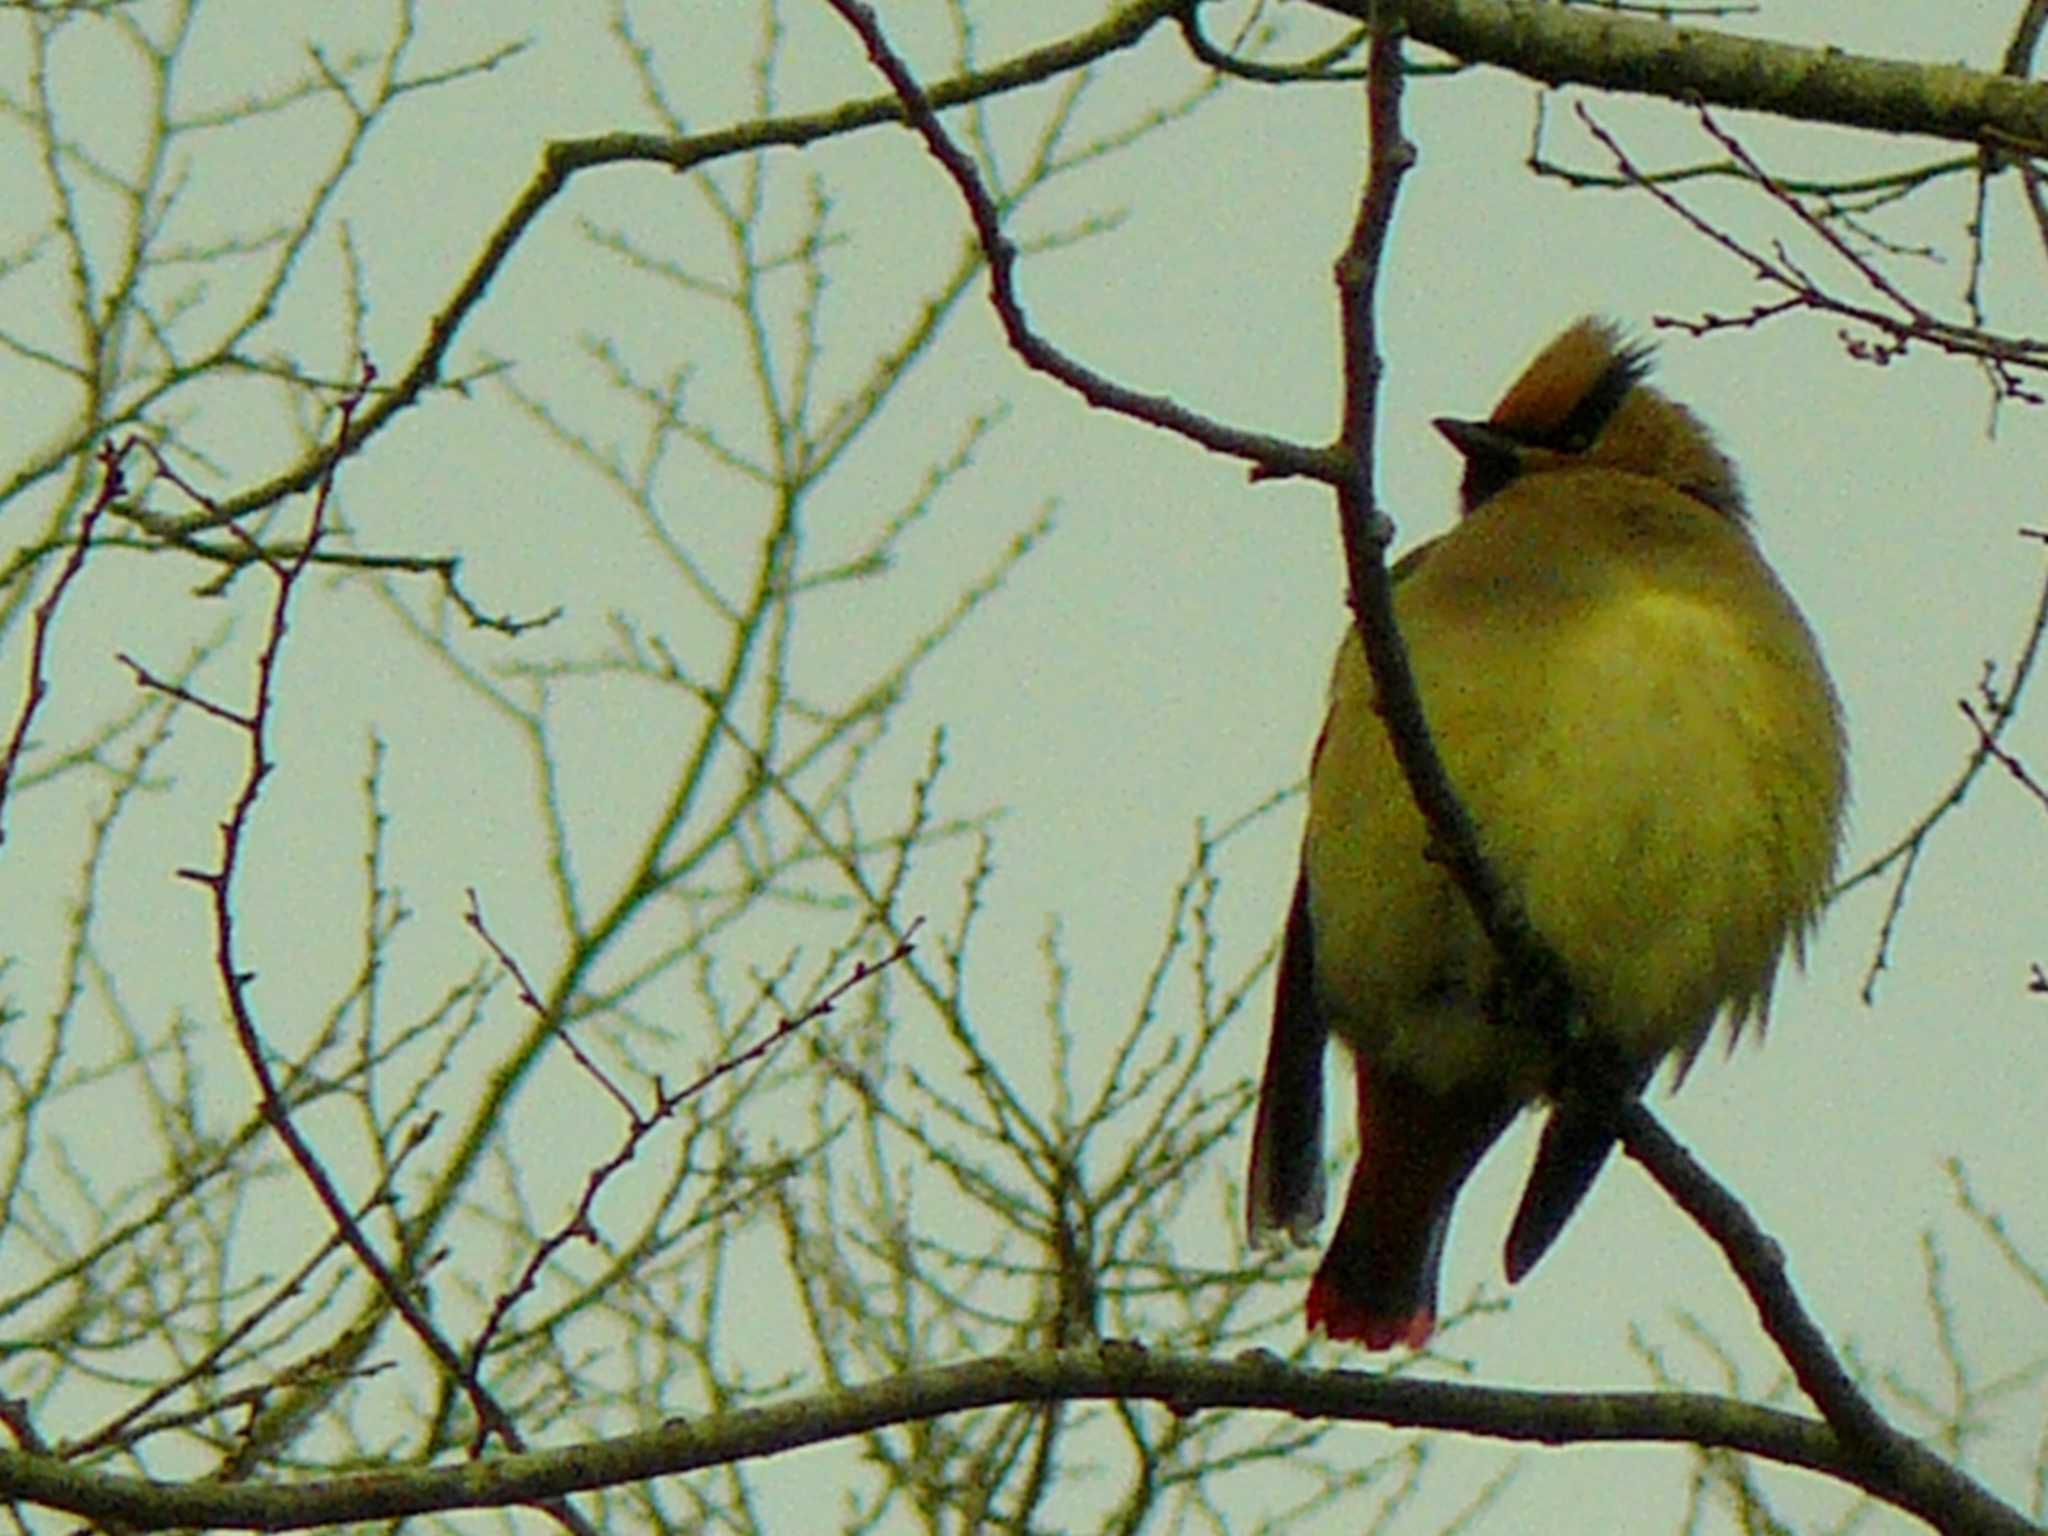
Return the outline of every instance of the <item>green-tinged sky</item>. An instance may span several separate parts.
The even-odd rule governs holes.
[[[1054,529],[917,677],[866,791],[893,815],[944,728],[938,815],[1004,807],[972,960],[979,1029],[1010,1050],[1020,1084],[1043,1079],[1048,922],[1072,973],[1066,1018],[1106,1052],[1130,1016],[1199,828],[1228,824],[1303,774],[1344,610],[1330,498],[1085,406],[1004,351],[977,282],[891,410],[848,451],[814,505],[809,559],[856,548],[987,411],[1004,414],[902,544],[885,584],[833,594],[787,641],[814,696],[830,699],[922,634],[1049,506]],[[1449,521],[1459,467],[1428,418],[1482,414],[1538,345],[1589,309],[1660,341],[1657,381],[1708,419],[1745,474],[1761,542],[1823,642],[1853,735],[1850,870],[1891,846],[1952,782],[1975,737],[1956,704],[2016,653],[2044,575],[2041,407],[1993,404],[1977,368],[1922,347],[1882,368],[1846,356],[1842,320],[1806,313],[1697,340],[1655,325],[1774,300],[1743,263],[1637,191],[1575,190],[1527,169],[1539,93],[1498,70],[1417,78],[1407,108],[1420,159],[1405,185],[1380,298],[1386,371],[1380,495],[1409,540]],[[1924,1235],[1934,1234],[1944,1321],[1987,1375],[2039,1362],[2042,1308],[1958,1210],[1951,1157],[2023,1251],[2048,1260],[2041,1130],[2048,1038],[2027,969],[2042,954],[2048,815],[2003,773],[1989,773],[1926,851],[1867,1003],[1891,881],[1866,883],[1827,914],[1803,974],[1784,979],[1764,1046],[1709,1053],[1661,1112],[1782,1241],[1799,1287],[1835,1338],[1939,1391],[1945,1381]],[[727,237],[692,182],[649,164],[584,174],[525,237],[453,344],[450,374],[503,363],[491,379],[428,398],[343,476],[338,509],[364,548],[460,553],[466,590],[490,611],[564,616],[520,641],[456,627],[454,652],[478,671],[613,654],[625,626],[693,666],[712,643],[698,607],[610,491],[514,394],[629,464],[645,442],[606,373],[680,380],[687,409],[731,450],[764,455],[739,328],[604,247],[615,233],[703,274],[721,271]],[[1339,365],[1331,274],[1361,180],[1362,100],[1354,87],[1230,85],[1128,148],[1063,175],[1029,200],[1012,226],[1025,241],[1107,227],[1026,257],[1020,280],[1034,322],[1096,370],[1238,425],[1318,443],[1335,431]],[[250,858],[242,942],[278,1029],[307,1032],[361,956],[362,787],[372,729],[385,740],[391,869],[413,911],[393,983],[418,1003],[479,962],[460,913],[473,886],[505,939],[545,968],[559,943],[527,745],[411,637],[367,585],[314,582],[291,633],[273,776]],[[244,350],[346,374],[348,261],[369,300],[362,335],[386,374],[403,367],[554,138],[658,126],[600,6],[422,6],[415,73],[531,39],[492,72],[402,100],[365,145],[268,321]],[[1781,1377],[1719,1255],[1630,1167],[1619,1162],[1509,1308],[1461,1326],[1445,1347],[1483,1381],[1589,1388],[1648,1384],[1636,1332],[1692,1385],[1724,1388],[1730,1365],[1753,1396]],[[769,243],[801,227],[815,177],[837,238],[819,311],[821,401],[860,377],[958,259],[967,224],[951,186],[908,132],[892,126],[762,158]],[[173,870],[210,860],[236,757],[190,724],[106,886],[102,938],[135,1018],[220,1029],[202,900]],[[202,677],[225,693],[244,686],[260,591],[195,597],[196,573],[132,556],[96,560],[57,634],[43,743],[66,743],[132,697],[120,650],[163,670],[231,618],[240,627]],[[560,808],[588,891],[621,881],[685,725],[632,680],[596,675],[562,687]],[[1898,283],[1933,311],[1961,318],[1974,280],[1991,329],[2038,332],[2040,244],[2010,176],[1992,189],[1985,269],[1969,264],[1977,181],[1955,173],[1863,223]],[[338,110],[313,102],[190,139],[168,230],[203,249],[285,220],[338,141]],[[187,113],[228,109],[390,30],[386,6],[200,7],[176,96]],[[51,789],[12,803],[0,875],[8,1002],[30,1015],[52,1008],[86,804]],[[1488,1530],[1668,1529],[1687,1473],[1676,1455],[1631,1450],[1532,1454]],[[1723,29],[1906,59],[1998,66],[2013,7],[1767,2]],[[0,482],[36,459],[79,409],[40,356],[76,333],[51,261],[0,265]],[[674,104],[699,131],[747,118],[761,28],[741,0],[632,8]],[[195,481],[230,495],[290,462],[298,440],[267,386],[243,377],[177,402]],[[1280,804],[1219,850],[1219,971],[1241,972],[1278,931],[1299,839],[1299,798]],[[1615,169],[1576,115],[1585,109],[1648,168],[1724,159],[1693,110],[1572,90],[1547,98],[1547,153],[1595,175]],[[745,470],[682,452],[650,472],[673,533],[715,581],[747,569],[762,536]],[[144,139],[131,49],[110,20],[65,28],[50,74],[79,141],[114,163]],[[1715,120],[1785,178],[1842,178],[1967,156],[1959,147],[1728,115]],[[1117,134],[1201,86],[1171,27],[1100,64],[1072,136]],[[566,1074],[526,1108],[532,1206],[565,1201],[613,1140],[585,1086]],[[1449,1238],[1446,1302],[1499,1293],[1498,1243],[1531,1152],[1526,1124],[1480,1169]],[[1861,303],[1881,301],[1779,203],[1723,177],[1676,187],[1698,211]],[[782,110],[816,108],[879,86],[823,0],[783,0]],[[54,219],[45,172],[0,123],[0,253],[31,253]],[[978,57],[999,59],[1095,20],[1101,0],[979,5]],[[1218,1220],[1182,1231],[1182,1258],[1226,1267],[1244,1255],[1224,1194],[1243,1166],[1240,1142],[1203,1164]],[[980,124],[1000,166],[1024,166],[1060,85],[990,104]],[[943,5],[890,1],[883,20],[921,68],[945,70],[956,48]],[[2003,1493],[2023,1499],[2041,1416],[2021,1401],[1981,1466]],[[898,908],[951,922],[966,857],[935,860]],[[1492,1447],[1459,1447],[1416,1530],[1508,1459]],[[1211,1067],[1221,1083],[1258,1070],[1265,985]],[[789,951],[758,925],[719,965],[735,993]],[[1272,6],[1286,57],[1342,35],[1306,4]],[[758,313],[795,370],[795,280],[763,290]],[[0,505],[0,554],[37,536],[47,485]],[[17,622],[0,647],[0,719],[13,719],[28,630]],[[182,323],[246,300],[232,252]],[[242,1104],[249,1090],[224,1041],[199,1093]],[[6,89],[29,88],[24,23],[0,20]],[[119,210],[86,172],[80,225],[113,230]],[[671,999],[675,1078],[705,1049]],[[305,1205],[279,1204],[280,1239],[318,1231]],[[2013,746],[2048,760],[2031,701]],[[1788,1495],[1795,1512],[1839,1506],[1809,1486]],[[427,579],[393,589],[425,612]],[[1209,7],[1221,37],[1245,7]]]

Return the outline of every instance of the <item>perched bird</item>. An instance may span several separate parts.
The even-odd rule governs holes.
[[[1583,1031],[1638,1090],[1674,1054],[1682,1077],[1719,1017],[1762,1025],[1777,966],[1788,946],[1800,956],[1835,866],[1847,789],[1841,710],[1810,630],[1754,543],[1736,470],[1694,414],[1644,383],[1649,353],[1591,317],[1569,327],[1534,359],[1485,422],[1443,419],[1434,424],[1465,459],[1460,523],[1395,567],[1395,609],[1437,751],[1494,868],[1569,975]],[[1254,1241],[1312,1241],[1323,1212],[1322,1089],[1325,1038],[1334,1032],[1356,1064],[1360,1152],[1344,1211],[1306,1299],[1309,1327],[1375,1349],[1424,1343],[1433,1329],[1445,1232],[1460,1186],[1521,1108],[1552,1089],[1555,1051],[1539,1030],[1501,1023],[1487,1009],[1500,964],[1460,893],[1426,851],[1430,836],[1394,759],[1356,632],[1339,647],[1327,720],[1313,757],[1303,857],[1279,959],[1277,999],[1251,1154],[1247,1216]],[[1505,1249],[1508,1280],[1519,1280],[1546,1250],[1601,1168],[1613,1140],[1596,1114],[1554,1106]]]

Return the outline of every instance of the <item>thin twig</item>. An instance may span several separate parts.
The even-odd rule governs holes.
[[[1090,404],[1175,433],[1210,450],[1250,462],[1260,478],[1299,476],[1337,485],[1349,469],[1338,453],[1232,427],[1188,409],[1169,396],[1147,394],[1116,383],[1066,355],[1031,328],[1015,288],[1018,249],[1001,228],[1000,215],[975,166],[937,121],[931,102],[885,36],[872,10],[858,0],[827,0],[859,36],[872,61],[894,88],[910,123],[954,183],[965,203],[989,267],[991,301],[1011,347],[1028,366],[1066,385]]]
[[[247,740],[247,769],[221,830],[221,852],[216,868],[180,868],[179,875],[207,891],[212,905],[216,966],[237,1044],[257,1085],[260,1110],[326,1211],[336,1232],[370,1275],[380,1294],[461,1390],[484,1428],[514,1451],[526,1448],[517,1426],[428,1315],[408,1284],[385,1263],[317,1152],[298,1127],[271,1068],[268,1050],[248,994],[254,975],[238,961],[234,887],[254,812],[272,768],[268,741],[293,597],[323,536],[339,458],[335,458],[317,487],[305,540],[296,555],[284,560],[265,553],[238,523],[226,525],[254,551],[277,582],[267,634],[256,661],[253,699],[246,711],[234,710],[154,677],[137,662],[128,662],[141,685],[196,705],[240,730]],[[346,441],[356,411],[376,374],[366,361],[362,383],[340,401],[336,441]],[[591,1525],[564,1501],[555,1498],[542,1507],[567,1530],[594,1535]],[[204,506],[207,499],[160,460],[158,469],[187,495]]]

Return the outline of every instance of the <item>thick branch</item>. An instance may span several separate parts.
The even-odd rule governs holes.
[[[0,1498],[40,1504],[140,1531],[175,1526],[284,1530],[461,1508],[495,1508],[757,1458],[949,1414],[1008,1404],[1107,1399],[1158,1402],[1179,1416],[1210,1409],[1262,1410],[1337,1421],[1453,1431],[1552,1446],[1626,1442],[1696,1445],[1736,1451],[1853,1483],[1949,1532],[2026,1536],[2037,1529],[1916,1444],[1880,1484],[1862,1459],[1817,1420],[1705,1394],[1658,1392],[1559,1395],[1292,1367],[1258,1351],[1232,1362],[1155,1354],[1133,1346],[1112,1344],[1096,1349],[1006,1357],[912,1371],[869,1385],[698,1420],[674,1420],[650,1433],[453,1466],[337,1477],[277,1488],[203,1482],[175,1485],[92,1472],[48,1456],[0,1451]]]
[[[1944,64],[1882,59],[1744,38],[1608,12],[1523,0],[1377,0],[1402,17],[1410,37],[1468,61],[1490,64],[1554,85],[1570,83],[1772,113],[1788,118],[1895,133],[1912,133],[1978,145],[1990,134],[2020,145],[2048,147],[2048,86],[2007,76]],[[1376,0],[1315,0],[1323,8],[1364,21]]]

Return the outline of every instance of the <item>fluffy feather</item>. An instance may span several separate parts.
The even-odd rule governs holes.
[[[1571,975],[1589,1030],[1640,1088],[1664,1059],[1691,1060],[1716,1019],[1761,1020],[1781,956],[1813,923],[1833,869],[1846,797],[1845,745],[1838,706],[1810,631],[1751,540],[1738,474],[1696,416],[1646,384],[1648,353],[1591,318],[1571,326],[1529,364],[1487,420],[1436,423],[1466,459],[1462,521],[1398,568],[1395,606],[1438,750],[1493,862]],[[1485,1151],[1553,1075],[1543,1041],[1496,1025],[1485,1011],[1497,961],[1458,894],[1425,852],[1427,833],[1391,754],[1356,636],[1347,636],[1336,663],[1330,712],[1312,771],[1302,879],[1291,911],[1253,1150],[1249,1216],[1255,1235],[1312,1232],[1321,1213],[1321,1050],[1333,1034],[1358,1065],[1362,1150],[1338,1228],[1309,1294],[1310,1325],[1373,1348],[1423,1343],[1434,1323],[1438,1267],[1456,1194]],[[1549,1125],[1507,1247],[1511,1280],[1537,1262],[1594,1180],[1611,1147],[1595,1121],[1564,1106]]]

